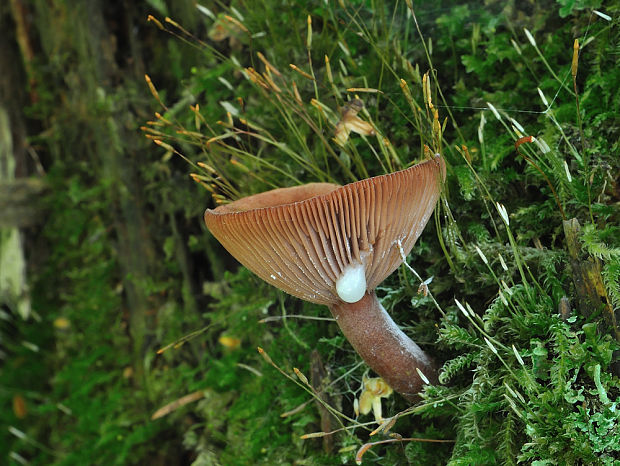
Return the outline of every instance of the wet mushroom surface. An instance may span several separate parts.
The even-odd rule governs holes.
[[[366,179],[343,186],[329,183],[315,183],[289,188],[281,188],[247,197],[205,212],[204,219],[209,230],[238,261],[268,283],[292,295],[311,302],[327,305],[347,339],[365,362],[397,392],[409,399],[414,399],[424,383],[437,381],[435,363],[394,322],[378,300],[374,289],[402,263],[402,258],[408,254],[425,227],[439,198],[445,173],[445,161],[438,155],[432,159],[398,172]]]

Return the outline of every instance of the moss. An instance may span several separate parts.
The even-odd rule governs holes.
[[[405,2],[277,2],[216,4],[210,12],[155,2],[135,5],[124,27],[114,19],[123,8],[112,1],[92,23],[60,1],[36,3],[41,55],[33,65],[39,97],[27,113],[47,130],[31,136],[49,174],[50,189],[46,226],[29,234],[33,308],[42,319],[26,321],[9,314],[0,327],[5,360],[0,379],[0,402],[8,406],[20,395],[29,414],[10,412],[0,438],[5,452],[37,464],[101,463],[290,464],[351,464],[362,444],[385,440],[364,451],[364,464],[480,464],[530,462],[538,464],[611,464],[619,458],[617,344],[609,321],[618,304],[618,146],[619,76],[614,59],[619,29],[578,2],[458,4],[449,1],[415,6],[418,28]],[[270,188],[314,181],[345,182],[394,170],[425,157],[425,147],[442,152],[449,166],[445,197],[407,262],[378,292],[396,321],[442,363],[441,384],[427,389],[413,407],[395,395],[383,401],[383,416],[399,416],[390,431],[369,435],[377,426],[370,417],[355,418],[354,402],[367,369],[348,345],[325,309],[282,294],[234,263],[201,225],[205,207]],[[343,148],[331,140],[343,105],[357,94],[366,104],[359,117],[374,124],[379,137],[351,135]],[[578,113],[569,66],[574,35],[584,39],[576,82],[580,106]],[[104,30],[106,48],[118,39],[125,46],[92,61],[93,36]],[[235,26],[234,40],[215,41],[208,29],[224,19]],[[561,214],[583,225],[574,239],[577,254],[569,253]],[[192,403],[178,405],[162,418],[150,420],[156,410],[194,392],[203,394]],[[142,20],[154,9],[168,13],[182,28],[158,18],[169,34]],[[579,270],[594,271],[595,293],[579,288]],[[164,143],[150,146],[137,135],[140,125],[150,137]],[[163,108],[141,79],[147,70]],[[330,417],[317,407],[319,393],[331,410]],[[523,28],[534,34],[536,47],[528,40]],[[269,356],[271,364],[256,351],[259,345]],[[57,18],[44,30],[43,18]],[[546,109],[537,87],[551,105]]]

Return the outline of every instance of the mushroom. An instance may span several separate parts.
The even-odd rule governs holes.
[[[408,254],[427,223],[439,197],[445,173],[445,163],[438,154],[433,159],[398,172],[366,179],[343,186],[329,183],[313,183],[294,187],[277,189],[240,199],[205,212],[204,219],[209,230],[238,261],[265,281],[294,296],[315,303],[327,305],[346,338],[366,363],[396,391],[412,401],[425,383],[435,383],[437,379],[435,364],[394,322],[379,301],[374,289],[401,264],[403,255]]]

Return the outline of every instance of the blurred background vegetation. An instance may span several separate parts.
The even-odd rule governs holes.
[[[86,0],[12,0],[0,2],[0,456],[2,464],[355,464],[356,455],[365,464],[616,464],[620,459],[619,368],[620,250],[620,3],[591,0],[406,2],[381,0],[304,1]],[[429,150],[442,152],[449,168],[444,198],[405,265],[384,283],[378,294],[396,322],[442,364],[439,386],[428,388],[414,407],[395,394],[383,400],[383,421],[353,412],[367,368],[346,342],[324,307],[301,302],[272,288],[235,263],[201,223],[204,208],[275,187],[320,180],[343,183],[400,169],[423,159]],[[373,124],[376,135],[354,134],[340,144],[332,139],[343,109],[356,95],[366,103],[358,117]]]

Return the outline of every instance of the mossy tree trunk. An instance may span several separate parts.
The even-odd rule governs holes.
[[[148,346],[159,298],[152,284],[163,274],[158,256],[162,253],[155,245],[149,212],[140,168],[149,163],[154,150],[144,138],[138,128],[150,117],[153,100],[144,82],[145,56],[163,58],[154,48],[161,33],[147,23],[147,14],[132,2],[96,0],[36,0],[27,3],[20,0],[11,0],[9,8],[15,24],[16,36],[30,87],[29,104],[45,118],[41,123],[44,133],[42,155],[46,168],[55,164],[75,167],[87,183],[102,184],[106,187],[102,205],[108,207],[102,215],[110,225],[108,229],[115,244],[124,294],[124,305],[132,344],[134,379],[144,389],[144,369],[145,351],[153,351]],[[192,1],[174,2],[174,10],[185,16],[190,25],[194,20],[190,12]],[[153,73],[166,68],[166,63],[151,63]]]
[[[36,223],[40,212],[39,205],[35,201],[43,189],[43,185],[39,180],[26,178],[30,173],[26,148],[26,124],[22,112],[22,108],[28,100],[22,84],[26,73],[20,65],[20,50],[10,34],[0,33],[0,68],[2,75],[0,82],[0,306],[6,306],[26,320],[30,314],[30,300],[26,278],[26,261],[23,245],[23,235],[19,227],[26,227]],[[8,5],[4,4],[0,6],[0,31],[10,31]]]

